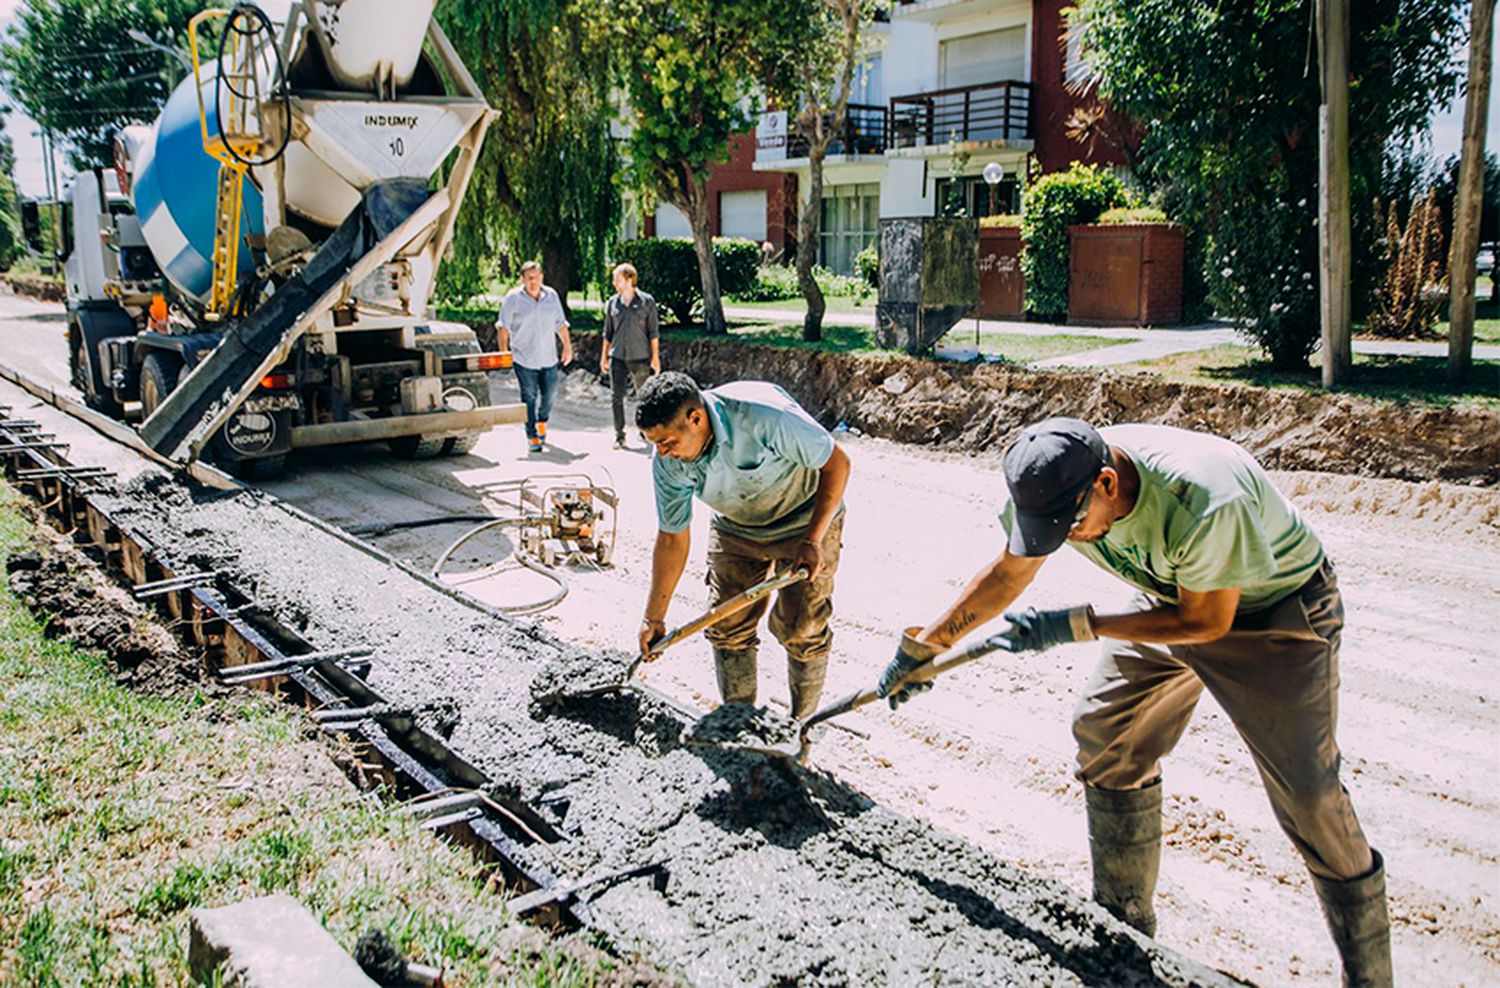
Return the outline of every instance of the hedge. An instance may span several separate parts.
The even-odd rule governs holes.
[[[1094,222],[1103,212],[1114,207],[1130,205],[1125,188],[1113,173],[1075,162],[1069,171],[1046,174],[1025,191],[1022,226],[1022,270],[1025,277],[1027,312],[1042,319],[1057,320],[1065,317],[1068,308],[1069,254],[1068,228],[1073,225]]]
[[[629,263],[637,268],[640,288],[649,293],[681,323],[691,323],[694,308],[703,298],[694,242],[687,238],[644,238],[618,244],[614,252],[616,263]],[[760,246],[752,240],[733,238],[714,238],[713,246],[721,293],[725,296],[750,291],[756,285],[761,254]]]

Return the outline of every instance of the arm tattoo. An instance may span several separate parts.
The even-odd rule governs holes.
[[[977,616],[972,612],[967,610],[961,610],[947,621],[943,627],[944,634],[955,641],[963,632],[974,624]]]

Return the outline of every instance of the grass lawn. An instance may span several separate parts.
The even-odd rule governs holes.
[[[1493,345],[1500,344],[1500,318],[1487,318],[1477,317],[1475,321],[1474,334],[1474,343],[1479,344]],[[1436,331],[1442,339],[1446,340],[1449,329],[1449,324],[1446,320],[1436,325]]]
[[[0,983],[26,986],[187,984],[187,909],[276,892],[297,896],[348,950],[370,925],[383,926],[409,956],[447,968],[463,984],[587,985],[606,980],[610,958],[574,939],[568,956],[540,931],[503,919],[502,897],[487,890],[491,872],[352,786],[334,767],[323,744],[305,738],[298,717],[258,695],[157,699],[117,687],[102,657],[47,638],[42,625],[0,584]],[[0,560],[27,545],[32,528],[17,510],[17,495],[0,482]]]
[[[1446,384],[1446,358],[1354,354],[1354,381],[1339,390],[1383,401],[1440,404],[1467,403],[1500,411],[1500,360],[1475,361],[1474,383],[1457,389]],[[1273,370],[1258,349],[1249,346],[1223,345],[1204,350],[1175,354],[1158,359],[1123,365],[1120,370],[1157,373],[1169,379],[1229,381],[1264,387],[1320,390],[1318,366],[1310,361],[1306,374]]]
[[[1039,336],[998,332],[980,332],[978,339],[978,351],[988,358],[999,358],[1011,363],[1029,363],[1138,341],[1134,338],[1108,338],[1063,334]],[[959,324],[938,342],[937,353],[972,352],[975,348],[975,335],[971,325]]]
[[[863,298],[851,296],[825,296],[825,318],[841,314],[874,314],[877,300],[874,292]],[[801,296],[795,298],[761,302],[743,302],[725,299],[724,304],[727,309],[746,309],[806,312],[806,302]]]

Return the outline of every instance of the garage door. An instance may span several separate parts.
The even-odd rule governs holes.
[[[656,236],[660,238],[692,238],[692,230],[688,219],[684,213],[676,207],[667,203],[661,203],[658,207],[656,214]]]
[[[747,238],[760,243],[766,239],[767,194],[765,190],[726,191],[720,194],[720,228],[722,236]]]

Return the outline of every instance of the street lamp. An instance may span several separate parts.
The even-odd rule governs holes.
[[[982,171],[983,178],[989,187],[989,215],[995,215],[995,199],[997,187],[1004,177],[1004,167],[997,162],[989,162]]]

